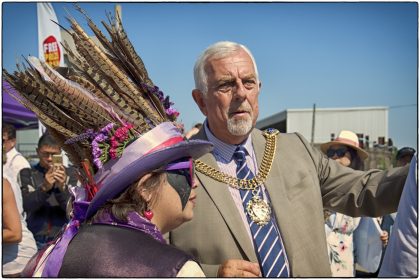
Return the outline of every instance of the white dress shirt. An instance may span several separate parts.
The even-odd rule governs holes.
[[[23,155],[17,151],[15,147],[10,150],[10,151],[6,153],[7,160],[5,164],[3,166],[3,171],[7,173],[10,180],[15,180],[19,183],[20,182],[18,178],[19,172],[24,168],[30,168],[30,164],[29,163]]]

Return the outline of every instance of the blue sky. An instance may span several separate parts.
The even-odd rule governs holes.
[[[272,3],[121,3],[124,26],[137,51],[143,59],[154,83],[173,99],[181,114],[181,119],[189,129],[195,122],[201,122],[203,117],[191,97],[191,91],[194,85],[192,71],[195,60],[202,50],[212,43],[223,40],[237,41],[248,46],[255,56],[263,85],[260,97],[260,120],[282,110],[297,108],[311,108],[315,102],[318,108],[343,107],[389,106],[389,135],[397,147],[408,146],[416,147],[418,131],[417,125],[418,33],[417,27],[418,9],[416,2],[372,3],[355,2],[325,3]],[[37,55],[36,3],[2,3],[2,67],[11,70],[15,69],[15,62],[22,55]],[[114,11],[114,3],[79,3],[99,26],[105,18],[105,11]],[[73,9],[72,4],[55,2],[53,6],[61,25],[68,27],[65,8],[83,24],[82,17]]]

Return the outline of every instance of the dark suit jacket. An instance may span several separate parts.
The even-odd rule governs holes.
[[[352,216],[379,216],[396,211],[407,173],[409,168],[397,168],[389,171],[371,170],[367,172],[357,171],[342,166],[332,160],[328,159],[317,150],[312,148],[308,142],[300,134],[279,134],[274,162],[265,184],[270,196],[272,205],[284,242],[290,265],[291,277],[318,277],[331,275],[327,252],[323,212],[323,207]],[[169,234],[170,243],[196,256],[208,278],[216,276],[219,265],[228,259],[241,259],[258,262],[253,246],[226,184],[218,182],[205,175],[197,172],[197,177],[201,185],[197,189],[198,196],[193,221],[184,224]],[[259,164],[261,161],[266,141],[260,130],[254,129],[252,133],[253,146]],[[206,154],[199,159],[218,170],[217,162],[212,154]],[[194,138],[208,140],[203,129]]]

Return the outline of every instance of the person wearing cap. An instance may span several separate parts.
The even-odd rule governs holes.
[[[386,171],[374,170],[363,172],[344,167],[315,149],[298,133],[285,134],[272,129],[261,131],[255,128],[259,110],[258,101],[261,85],[256,63],[250,51],[245,46],[232,42],[218,42],[207,48],[197,59],[194,69],[195,88],[192,95],[197,105],[206,118],[202,128],[192,139],[208,140],[216,145],[213,151],[196,160],[197,177],[201,186],[197,190],[197,205],[194,219],[171,232],[168,237],[172,244],[194,255],[200,263],[207,277],[326,277],[331,276],[324,225],[323,208],[353,216],[379,216],[396,210],[408,169],[404,168]]]
[[[332,275],[334,277],[355,277],[355,264],[354,251],[358,249],[354,247],[353,235],[358,227],[361,218],[355,218],[339,213],[330,211],[326,209],[324,211],[328,249]],[[364,160],[368,157],[368,153],[364,150],[360,148],[357,135],[353,131],[344,130],[339,133],[337,138],[332,141],[322,144],[320,148],[322,152],[332,159],[344,166],[357,170],[362,170]],[[383,231],[381,237],[382,242],[386,244],[388,237],[387,231]],[[372,222],[378,222],[373,218],[365,217],[361,219],[372,219]]]
[[[396,158],[396,165],[397,167],[404,166],[410,163],[412,158],[416,152],[414,148],[408,147],[403,147],[397,151]]]
[[[69,221],[50,245],[43,248],[34,256],[25,268],[23,276],[75,278],[120,277],[192,277],[205,276],[193,256],[167,244],[163,235],[193,218],[197,185],[194,175],[194,159],[211,151],[212,145],[209,141],[185,139],[176,122],[177,112],[170,101],[149,78],[145,68],[123,29],[120,16],[110,16],[108,32],[112,42],[103,35],[92,21],[88,19],[90,28],[99,36],[99,40],[107,46],[107,52],[88,37],[82,28],[74,19],[70,19],[77,54],[70,52],[76,70],[62,71],[63,75],[35,57],[29,57],[27,61],[31,66],[31,73],[25,72],[10,74],[4,71],[6,79],[3,83],[3,90],[12,94],[35,113],[55,139],[61,143],[70,160],[78,169],[81,186],[68,187],[72,197],[69,203]],[[87,16],[81,8],[77,7],[80,12]]]

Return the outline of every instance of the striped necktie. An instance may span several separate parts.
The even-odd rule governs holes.
[[[259,260],[259,263],[262,268],[263,277],[289,277],[289,270],[279,231],[275,224],[274,220],[272,215],[269,222],[265,226],[260,226],[253,222],[247,212],[246,214],[247,218],[250,227],[254,242],[254,246]],[[254,175],[247,165],[245,157],[246,151],[243,146],[238,146],[234,153],[233,158],[237,166],[237,179],[252,179]],[[248,202],[252,197],[252,190],[246,190],[240,189],[243,204],[245,209]],[[261,187],[258,187],[258,195],[261,199]]]

